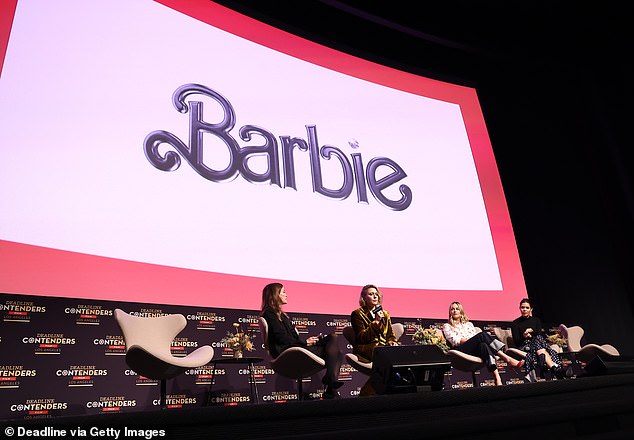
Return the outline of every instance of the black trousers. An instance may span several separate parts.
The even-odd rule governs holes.
[[[339,347],[337,334],[331,333],[323,338],[315,345],[307,347],[308,350],[325,360],[326,372],[322,380],[325,385],[329,385],[337,381],[341,364],[343,359],[343,355]]]
[[[497,369],[495,356],[497,352],[504,348],[505,345],[500,341],[491,336],[489,333],[484,332],[480,332],[463,343],[451,348],[470,355],[479,357],[484,360],[488,370],[491,372]]]

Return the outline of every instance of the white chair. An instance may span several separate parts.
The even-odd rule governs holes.
[[[589,362],[597,356],[609,357],[618,356],[620,355],[619,351],[613,346],[609,344],[598,345],[592,343],[581,346],[581,339],[584,333],[584,329],[579,326],[574,326],[568,327],[562,324],[559,327],[560,332],[563,337],[567,339],[568,347],[568,351],[574,353],[577,360],[585,363]]]
[[[345,356],[349,364],[354,368],[363,374],[370,375],[372,371],[373,362],[366,362],[362,360],[355,354],[351,353],[347,353]],[[345,326],[342,332],[346,340],[353,346],[355,345],[355,334],[352,326]],[[404,334],[404,326],[400,323],[392,323],[392,329],[397,341]]]
[[[174,339],[185,327],[187,322],[184,316],[180,314],[175,314],[156,317],[137,317],[129,314],[120,309],[114,311],[116,321],[122,331],[126,345],[126,355],[125,359],[128,366],[138,374],[153,380],[160,380],[161,408],[166,408],[166,381],[181,374],[188,369],[195,368],[208,364],[213,357],[214,351],[212,347],[207,345],[201,347],[184,357],[176,357],[171,354],[171,345]]]
[[[446,354],[450,357],[452,367],[460,371],[471,373],[473,387],[478,387],[476,376],[476,372],[483,368],[485,364],[482,358],[464,353],[457,350],[449,349]]]
[[[449,349],[446,354],[450,357],[452,367],[460,371],[471,373],[473,388],[478,387],[478,383],[476,377],[476,372],[485,367],[485,363],[482,358],[464,353],[458,350]],[[475,327],[479,334],[482,331],[479,327]],[[436,331],[442,333],[441,329]]]
[[[514,358],[518,360],[521,360],[525,358],[527,353],[524,351],[516,347],[513,338],[511,329],[504,329],[500,327],[494,327],[493,330],[496,338],[505,344],[506,348],[505,353]]]
[[[271,368],[278,374],[284,377],[296,380],[297,384],[297,392],[298,400],[303,400],[303,393],[302,380],[315,374],[325,368],[325,360],[306,349],[302,347],[291,347],[286,349],[275,358],[273,358],[269,350],[268,337],[268,324],[264,318],[260,316],[259,321],[261,333],[268,356],[269,354]]]

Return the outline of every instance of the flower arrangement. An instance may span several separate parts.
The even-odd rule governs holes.
[[[550,335],[547,337],[547,341],[551,344],[555,344],[562,348],[566,345],[567,345],[567,339],[563,337],[559,331],[558,329],[554,334]]]
[[[235,357],[241,357],[243,351],[250,351],[254,350],[253,339],[253,332],[244,332],[239,323],[233,323],[234,333],[228,332],[226,336],[220,341],[228,346],[233,352]]]
[[[436,328],[432,326],[425,329],[423,326],[418,326],[416,332],[412,336],[412,341],[417,344],[430,345],[436,345],[445,353],[450,349],[442,333]]]

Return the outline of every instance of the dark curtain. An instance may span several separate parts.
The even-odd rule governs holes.
[[[634,354],[633,241],[634,222],[630,123],[632,95],[631,75],[625,75],[626,67],[605,62],[573,62],[550,59],[538,64],[531,60],[504,67],[497,65],[482,82],[479,92],[508,202],[529,295],[536,304],[536,311],[544,321],[553,324],[581,325],[586,331],[585,342],[614,344],[623,354]]]

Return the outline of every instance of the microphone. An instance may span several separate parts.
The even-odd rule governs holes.
[[[383,310],[382,306],[380,304],[376,306],[372,311],[373,318],[376,318],[377,313]]]

